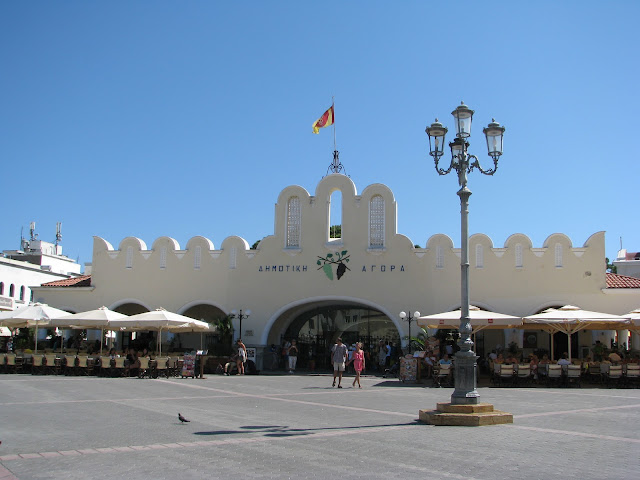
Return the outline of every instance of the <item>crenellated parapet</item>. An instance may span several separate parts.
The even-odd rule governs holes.
[[[94,237],[93,284],[98,285],[105,279],[118,279],[116,289],[123,291],[136,289],[142,281],[152,285],[155,292],[171,292],[180,287],[196,291],[198,298],[218,298],[226,292],[250,292],[255,299],[278,296],[282,287],[291,295],[306,296],[303,285],[312,291],[328,293],[348,289],[363,297],[377,298],[370,287],[372,281],[384,292],[392,292],[401,284],[408,291],[431,291],[438,298],[456,298],[459,284],[461,251],[447,234],[434,234],[427,240],[425,248],[416,248],[410,238],[397,232],[397,203],[392,191],[381,183],[369,185],[359,194],[351,178],[333,173],[319,182],[313,195],[299,185],[288,186],[281,191],[275,204],[274,231],[263,238],[254,250],[244,238],[235,235],[225,238],[218,249],[206,236],[194,236],[183,249],[174,238],[164,236],[153,241],[150,248],[139,238],[129,236],[120,242],[117,250],[107,241],[99,237]],[[582,247],[575,247],[566,235],[559,233],[550,234],[541,246],[534,246],[529,236],[519,233],[509,236],[502,246],[496,246],[489,236],[479,233],[469,238],[469,265],[474,294],[514,296],[529,291],[532,283],[543,285],[551,291],[599,291],[606,286],[604,259],[604,231],[590,236]],[[339,222],[342,232],[336,237],[329,228]],[[339,220],[331,217],[337,211],[341,212]]]
[[[469,260],[471,268],[483,268],[494,267],[520,269],[530,268],[573,269],[579,263],[583,264],[587,272],[604,274],[605,270],[603,264],[605,245],[604,232],[597,232],[589,237],[582,247],[574,247],[571,241],[565,234],[555,233],[548,236],[541,247],[534,247],[530,238],[526,234],[517,233],[509,236],[502,247],[494,247],[492,240],[486,234],[475,234],[469,237]],[[459,265],[460,249],[455,247],[450,237],[443,234],[437,234],[430,237],[424,249],[416,249],[417,256],[430,262],[437,268],[443,268],[453,259],[455,263]]]

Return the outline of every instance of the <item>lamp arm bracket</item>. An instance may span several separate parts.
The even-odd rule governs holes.
[[[487,175],[494,175],[497,170],[498,166],[498,159],[496,158],[493,159],[494,164],[492,168],[486,170],[482,168],[480,164],[478,159],[474,155],[470,155],[469,158],[474,160],[470,165],[468,169],[469,174],[476,167],[482,174]]]
[[[447,170],[439,167],[439,161],[441,157],[442,156],[434,156],[435,164],[435,168],[438,174],[442,176],[449,174],[454,167],[457,171],[458,165],[453,158]]]

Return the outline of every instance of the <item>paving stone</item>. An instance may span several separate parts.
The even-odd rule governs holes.
[[[109,478],[200,479],[238,479],[325,478],[336,475],[343,479],[379,478],[478,479],[494,480],[498,478],[628,479],[640,477],[640,390],[593,388],[479,388],[481,401],[514,415],[512,425],[466,427],[425,425],[418,421],[418,410],[435,410],[438,403],[449,402],[452,389],[402,384],[396,380],[365,376],[362,389],[352,389],[348,377],[343,389],[332,388],[330,375],[282,375],[226,377],[212,375],[205,379],[115,379],[14,375],[0,375],[0,409],[3,415],[0,451],[0,465],[19,480],[52,479],[85,480]],[[192,422],[181,426],[176,416],[179,411]]]

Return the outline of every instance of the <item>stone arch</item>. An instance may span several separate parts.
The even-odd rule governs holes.
[[[311,310],[320,306],[342,305],[367,307],[382,313],[391,321],[398,332],[403,332],[402,328],[396,315],[395,315],[383,306],[370,301],[354,297],[340,296],[323,296],[319,297],[311,297],[292,302],[283,306],[273,314],[266,324],[262,334],[261,343],[265,345],[271,343],[282,334],[294,319],[295,315]]]
[[[393,354],[400,354],[401,346],[402,326],[398,317],[382,306],[370,301],[352,297],[334,296],[325,296],[304,299],[287,304],[274,313],[265,326],[261,340],[262,344],[280,346],[283,339],[297,339],[300,350],[298,365],[304,369],[311,360],[319,368],[329,368],[330,348],[340,336],[347,345],[361,340],[365,345],[365,351],[370,351],[375,355],[378,340],[390,340],[397,350]]]
[[[222,306],[213,302],[206,300],[197,300],[188,303],[179,309],[176,313],[198,320],[202,319],[206,322],[210,323],[222,316],[226,316],[227,314]]]
[[[126,315],[133,315],[146,312],[152,310],[152,308],[143,302],[137,299],[123,299],[112,303],[109,307],[109,309]]]

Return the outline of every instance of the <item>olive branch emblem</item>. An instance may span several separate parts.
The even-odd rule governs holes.
[[[324,257],[318,256],[317,265],[319,266],[318,270],[322,269],[327,277],[331,280],[333,280],[333,272],[332,265],[337,265],[336,276],[338,280],[342,277],[347,270],[351,270],[346,265],[349,261],[350,255],[347,255],[347,250],[345,250],[340,252],[330,253]]]

